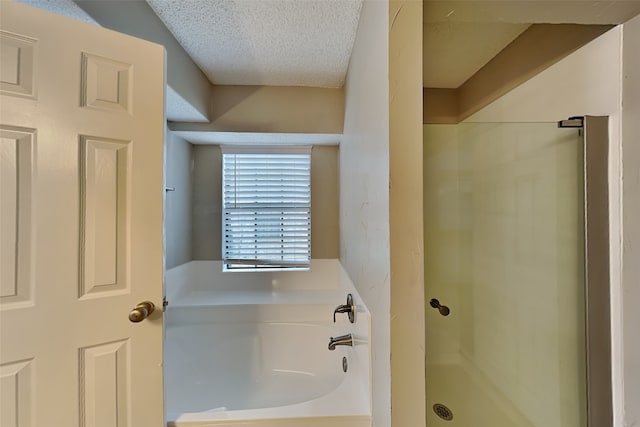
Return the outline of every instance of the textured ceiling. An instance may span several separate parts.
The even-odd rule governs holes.
[[[227,85],[253,85],[341,87],[344,82],[356,32],[362,0],[325,0],[319,1],[297,0],[148,0],[149,4],[194,61],[214,84]]]

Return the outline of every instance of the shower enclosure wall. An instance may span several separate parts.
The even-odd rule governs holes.
[[[590,191],[606,182],[606,118],[585,118],[604,124],[605,139],[590,143],[600,151],[585,154],[584,130],[580,128],[559,129],[556,123],[471,123],[424,126],[424,174],[427,426],[528,427],[606,426],[610,420],[610,391],[607,352],[603,358],[590,347],[607,344],[606,331],[596,331],[592,324],[596,317],[608,325],[608,312],[593,312],[596,305],[608,306],[608,283],[593,258],[607,258],[607,236],[597,235],[606,225],[606,194]],[[592,404],[597,383],[603,380],[605,390],[598,397],[601,413]],[[587,167],[600,166],[584,179],[585,159]],[[596,218],[597,211],[604,207],[604,217]]]

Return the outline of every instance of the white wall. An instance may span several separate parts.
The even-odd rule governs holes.
[[[389,6],[387,1],[364,0],[359,25],[347,76],[345,90],[345,110],[344,133],[340,149],[340,260],[371,313],[372,327],[371,344],[372,348],[373,426],[386,427],[391,426],[390,389],[390,278],[389,227],[389,129],[388,38]]]
[[[613,397],[614,401],[614,426],[619,427],[637,425],[640,421],[640,368],[640,341],[637,336],[637,326],[640,322],[637,307],[639,297],[638,282],[639,275],[637,246],[639,232],[637,220],[639,216],[638,193],[639,150],[637,140],[640,135],[638,93],[640,85],[640,68],[637,52],[640,47],[640,23],[637,18],[624,27],[624,52],[622,47],[623,28],[616,27],[572,54],[469,118],[467,122],[552,122],[574,115],[610,115],[610,141],[609,164],[611,295]],[[624,93],[621,78],[624,53]],[[622,168],[624,164],[625,170],[623,195]]]
[[[637,329],[640,324],[640,311],[637,307],[640,303],[640,235],[640,164],[640,57],[640,15],[624,25],[623,32],[622,145],[623,193],[623,274],[622,278],[623,322],[623,366],[625,426],[640,426],[640,336]]]
[[[191,201],[192,176],[191,169],[191,144],[167,130],[167,141],[165,167],[165,186],[175,188],[174,192],[166,192],[165,205],[165,257],[166,268],[169,269],[192,260],[191,243],[191,230],[192,226]]]

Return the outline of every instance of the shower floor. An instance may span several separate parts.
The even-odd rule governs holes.
[[[510,405],[502,400],[488,385],[483,384],[481,380],[469,374],[461,365],[453,364],[444,364],[440,365],[427,365],[427,397],[427,427],[535,427],[526,418]],[[453,418],[450,422],[439,418],[432,408],[437,403],[445,405],[453,414]]]

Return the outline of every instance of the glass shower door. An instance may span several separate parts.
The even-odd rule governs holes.
[[[581,129],[559,129],[556,123],[464,124],[455,125],[424,125],[424,179],[425,257],[427,426],[498,427],[587,427],[587,399],[585,249],[584,145]]]

